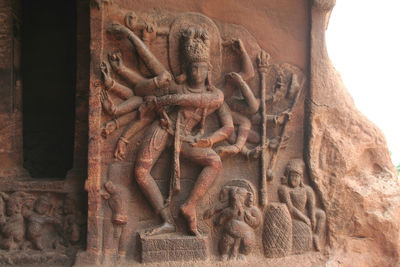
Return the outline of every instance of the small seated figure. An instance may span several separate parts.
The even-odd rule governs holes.
[[[126,223],[127,225],[128,219],[126,209],[124,202],[123,196],[120,188],[111,181],[107,181],[104,185],[106,192],[102,194],[103,198],[106,199],[111,210],[112,235],[108,235],[110,237],[112,236],[112,240],[107,240],[107,246],[106,250],[110,250],[105,252],[106,256],[112,256],[110,254],[116,252],[119,257],[126,257],[126,243],[127,241],[126,236],[124,233]]]
[[[61,222],[57,219],[49,216],[52,206],[52,204],[48,196],[44,195],[40,195],[36,200],[34,204],[34,211],[30,211],[26,213],[27,225],[27,236],[28,240],[32,242],[33,248],[39,250],[43,251],[46,247],[44,239],[46,238],[44,231],[47,225],[53,225],[56,227],[57,231],[61,231],[62,227]]]
[[[246,180],[233,180],[225,185],[221,191],[220,196],[220,204],[207,210],[204,215],[205,219],[209,218],[218,212],[218,215],[215,220],[215,226],[223,226],[222,235],[219,244],[219,248],[222,260],[225,261],[229,259],[244,259],[251,251],[256,242],[256,239],[254,231],[260,224],[262,219],[261,212],[254,204],[254,196],[255,192],[252,186]]]
[[[285,171],[285,176],[283,180],[283,184],[279,187],[278,191],[279,197],[281,202],[286,204],[293,220],[297,220],[303,222],[311,228],[313,233],[313,242],[314,246],[317,251],[321,251],[320,240],[325,231],[325,223],[326,219],[325,212],[320,209],[316,208],[315,197],[313,189],[309,186],[303,183],[303,176],[305,168],[303,160],[299,159],[293,159],[288,162]],[[287,185],[284,183],[287,178]]]
[[[0,198],[6,202],[5,212],[7,216],[1,216],[0,225],[0,230],[1,234],[0,239],[0,248],[8,250],[19,250],[24,248],[25,238],[24,240],[25,232],[24,218],[21,211],[23,201],[21,192],[15,192],[9,195],[0,191]]]

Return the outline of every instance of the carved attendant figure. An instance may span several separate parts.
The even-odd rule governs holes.
[[[61,222],[57,219],[49,216],[49,213],[52,207],[49,197],[45,195],[40,195],[37,199],[34,204],[34,211],[28,211],[26,217],[28,222],[27,229],[27,237],[32,243],[35,249],[42,250],[46,249],[43,240],[45,238],[44,233],[44,229],[46,225],[54,225],[59,232],[62,227]]]
[[[222,256],[222,260],[233,259],[244,259],[245,255],[249,254],[256,243],[256,237],[253,229],[255,229],[261,224],[261,211],[254,204],[254,194],[255,192],[251,185],[246,180],[233,180],[223,187],[221,191],[220,198],[223,205],[219,205],[207,210],[204,216],[206,219],[211,217],[213,214],[218,213],[215,221],[215,225],[222,226],[223,232],[219,244],[219,249]]]
[[[128,220],[127,214],[121,190],[119,187],[110,181],[107,181],[104,185],[104,187],[107,192],[102,195],[104,199],[106,199],[111,210],[111,221],[113,228],[112,234],[108,236],[113,238],[111,240],[107,240],[105,246],[114,248],[112,250],[116,250],[118,256],[122,257],[126,257],[126,245],[127,239],[124,233],[124,230]],[[113,252],[110,251],[105,251],[107,257]]]
[[[15,192],[8,196],[6,193],[0,192],[1,198],[5,200],[7,204],[6,207],[6,216],[2,217],[0,223],[0,228],[2,236],[0,240],[0,247],[4,249],[11,250],[17,250],[22,248],[24,244],[25,228],[24,222],[24,218],[21,211],[22,207],[23,197],[19,192]]]
[[[293,159],[288,162],[285,172],[285,175],[288,181],[288,185],[281,185],[278,190],[279,197],[282,203],[286,203],[293,220],[299,220],[312,228],[314,234],[313,239],[314,245],[316,250],[320,251],[320,239],[323,235],[325,230],[325,212],[316,208],[314,192],[310,186],[303,184],[303,176],[305,168],[304,162],[300,159]]]

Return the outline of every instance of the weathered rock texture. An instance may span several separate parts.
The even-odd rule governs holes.
[[[325,41],[325,31],[329,15],[334,5],[334,0],[325,1],[315,0],[312,6],[311,21],[310,86],[310,92],[306,108],[308,112],[307,131],[307,144],[305,152],[312,182],[318,191],[327,215],[330,248],[328,253],[330,266],[398,266],[400,249],[400,191],[399,180],[392,164],[384,136],[381,131],[356,109],[352,99],[345,87],[338,72],[334,68],[328,57]]]

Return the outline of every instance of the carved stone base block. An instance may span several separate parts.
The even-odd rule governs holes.
[[[266,257],[282,257],[290,254],[292,247],[292,230],[291,217],[286,205],[279,203],[271,203],[266,207],[264,215],[263,243],[264,249],[264,253]]]
[[[143,263],[167,261],[184,261],[203,260],[207,260],[209,256],[207,242],[208,244],[207,237],[184,236],[176,234],[167,234],[169,235],[148,236],[140,235],[141,253],[141,260]]]
[[[296,254],[300,254],[308,251],[311,250],[312,246],[312,235],[310,227],[306,224],[302,222],[297,220],[293,220],[293,253]]]

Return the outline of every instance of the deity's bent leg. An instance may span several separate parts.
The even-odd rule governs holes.
[[[187,143],[183,143],[181,153],[182,157],[187,158],[204,167],[199,175],[191,192],[185,204],[181,208],[182,212],[189,224],[189,228],[192,233],[196,235],[200,235],[197,229],[196,212],[196,207],[198,203],[205,194],[212,184],[222,167],[221,159],[212,148],[196,148]]]
[[[154,179],[151,175],[150,172],[154,165],[165,148],[168,141],[169,134],[157,124],[159,122],[155,122],[146,133],[143,141],[138,151],[135,166],[135,174],[136,180],[140,188],[147,198],[154,209],[158,214],[164,207],[164,199],[159,189],[157,184]]]
[[[146,133],[142,143],[137,154],[135,168],[135,174],[136,180],[141,190],[144,194],[157,214],[160,214],[163,220],[164,224],[159,227],[155,228],[148,232],[149,235],[159,234],[167,232],[171,232],[175,231],[175,227],[173,224],[172,217],[168,209],[164,205],[164,198],[156,182],[150,173],[153,167],[170,139],[170,135],[163,129],[159,126],[158,122],[155,122]]]

